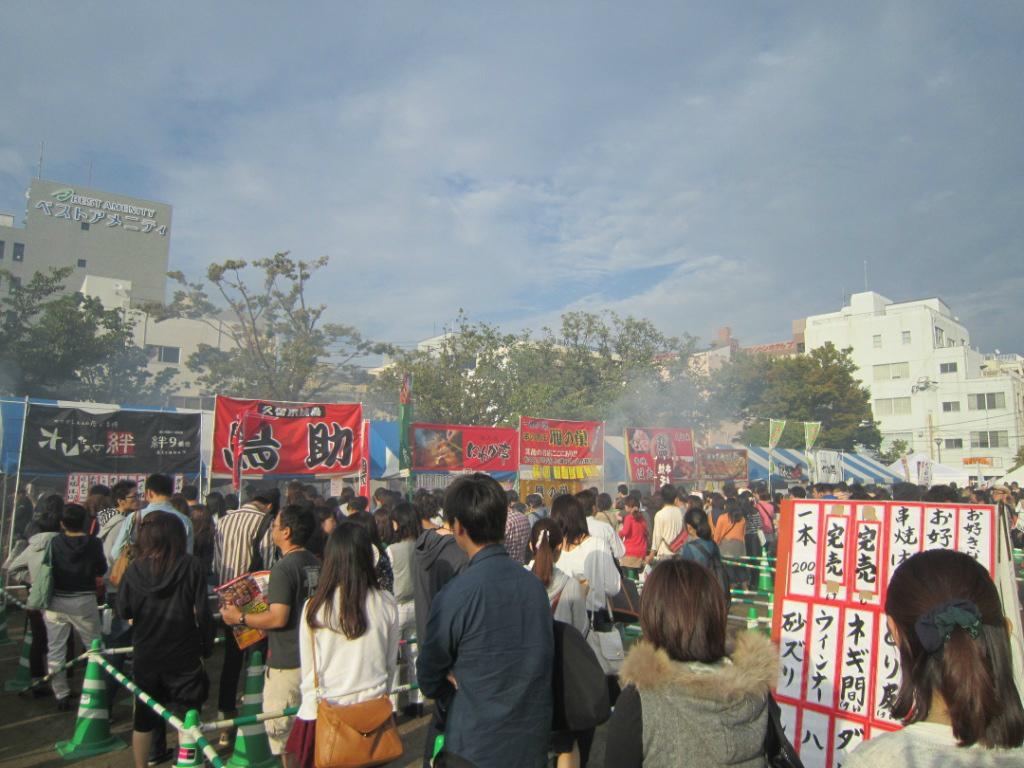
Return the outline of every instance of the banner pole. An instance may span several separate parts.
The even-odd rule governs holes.
[[[25,434],[27,430],[27,416],[29,405],[29,397],[25,396],[24,401],[23,420],[20,438],[18,456],[18,465],[16,473],[16,477],[14,495],[16,499],[20,486],[22,458],[25,439]],[[6,553],[9,554],[13,550],[13,546],[15,534],[15,516],[12,509],[10,524],[10,531],[8,537],[8,543]],[[16,510],[16,503],[14,507]]]

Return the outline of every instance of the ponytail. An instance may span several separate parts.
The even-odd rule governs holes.
[[[563,537],[561,529],[557,523],[549,518],[544,518],[537,521],[532,528],[529,544],[533,557],[532,571],[546,587],[550,586],[555,566],[555,550],[563,544]]]

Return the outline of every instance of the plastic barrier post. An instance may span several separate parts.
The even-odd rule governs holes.
[[[759,625],[758,618],[758,612],[755,606],[751,605],[748,609],[747,616],[747,630],[757,630]]]
[[[757,590],[762,593],[769,594],[773,594],[773,581],[771,571],[767,565],[768,564],[763,564],[759,571],[758,585]]]
[[[179,744],[175,768],[192,768],[196,766],[202,766],[204,762],[201,752],[196,743],[195,732],[199,725],[199,713],[195,710],[188,710],[184,722],[185,730],[179,732]]]
[[[127,744],[122,740],[111,735],[107,702],[106,683],[96,656],[100,650],[101,644],[99,640],[94,640],[91,647],[93,655],[90,655],[86,670],[74,734],[69,741],[58,742],[55,746],[56,751],[66,760],[90,757],[126,748]]]
[[[272,768],[280,765],[279,758],[271,753],[264,723],[238,726],[233,754],[227,764],[230,768]],[[263,692],[264,670],[262,654],[258,652],[253,652],[247,671],[246,683],[242,701],[241,716],[260,714]]]
[[[5,682],[4,686],[4,690],[8,692],[21,692],[27,690],[30,686],[32,682],[30,666],[30,658],[33,635],[30,628],[25,635],[21,654],[15,675],[12,679]]]

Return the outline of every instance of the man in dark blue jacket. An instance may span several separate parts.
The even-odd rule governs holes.
[[[419,684],[423,693],[447,708],[444,750],[435,765],[516,768],[540,768],[545,765],[552,713],[551,687],[553,652],[552,621],[548,597],[540,581],[508,556],[502,544],[507,512],[505,493],[495,480],[480,473],[459,478],[447,490],[443,504],[444,516],[459,546],[471,560],[466,570],[444,587],[433,601],[417,664]]]

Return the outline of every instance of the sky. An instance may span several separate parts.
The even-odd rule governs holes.
[[[463,309],[470,318],[512,330],[553,325],[565,310],[615,311],[649,319],[666,334],[692,333],[707,342],[721,325],[751,345],[789,339],[793,319],[838,310],[851,292],[869,287],[896,301],[938,296],[948,303],[983,350],[1024,351],[1024,86],[1024,3],[773,3],[748,1],[708,3],[205,3],[28,3],[7,5],[0,28],[0,210],[19,214],[44,141],[43,177],[85,186],[91,170],[92,188],[173,204],[171,268],[198,277],[212,260],[261,258],[286,249],[301,259],[331,258],[313,297],[330,305],[330,319],[355,325],[371,338],[408,345],[439,332]]]

